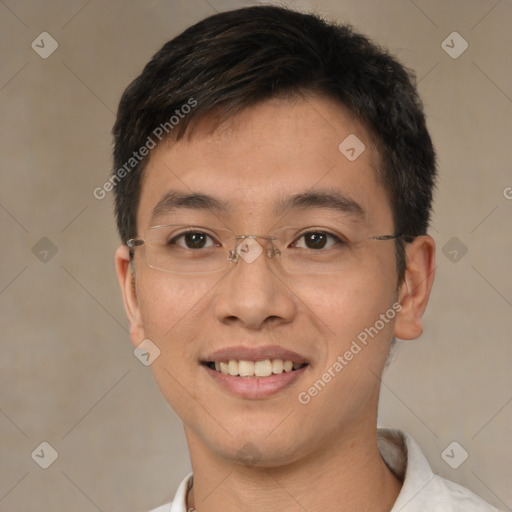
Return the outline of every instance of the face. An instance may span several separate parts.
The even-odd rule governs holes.
[[[183,420],[190,447],[214,457],[271,466],[286,463],[330,447],[345,434],[361,432],[375,423],[380,380],[393,335],[405,338],[419,335],[419,319],[427,299],[418,296],[410,308],[412,275],[407,274],[403,285],[398,289],[394,241],[371,238],[395,233],[388,196],[375,177],[380,160],[365,129],[340,106],[324,98],[310,97],[295,101],[274,99],[244,111],[214,129],[206,120],[194,129],[193,137],[153,149],[143,178],[137,220],[139,237],[163,244],[162,255],[174,254],[179,268],[195,269],[189,273],[163,272],[148,244],[134,248],[134,278],[128,263],[128,250],[124,245],[117,252],[117,268],[123,290],[134,346],[149,338],[161,351],[150,367],[165,398]],[[338,147],[348,136],[357,137],[366,147],[357,158]],[[248,238],[238,241],[238,262],[228,261],[229,249],[235,248],[234,236],[270,234],[275,240]],[[171,225],[194,225],[195,234],[182,236],[174,227],[157,230],[160,240],[151,226]],[[432,268],[432,245],[427,239],[430,256],[419,250],[418,265],[425,272]],[[205,272],[216,257],[216,272]],[[281,254],[266,251],[277,246]],[[192,266],[186,261],[198,259]]]

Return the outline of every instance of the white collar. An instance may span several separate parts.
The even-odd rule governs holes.
[[[434,474],[431,469],[419,446],[411,436],[397,429],[378,428],[377,432],[379,449],[384,462],[403,483],[402,488],[393,507],[390,512],[422,512],[429,510],[440,512],[498,512],[498,510],[487,503],[467,489]],[[187,495],[192,485],[193,477],[192,472],[182,482],[176,492],[173,502],[157,508],[150,512],[187,512]]]

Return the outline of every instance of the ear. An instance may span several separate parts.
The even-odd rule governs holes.
[[[146,338],[136,292],[135,281],[135,277],[130,259],[129,248],[125,245],[120,245],[116,251],[115,256],[115,263],[116,271],[122,294],[125,309],[130,327],[130,338],[134,346],[137,346]]]
[[[406,245],[406,268],[404,280],[400,287],[398,299],[402,307],[396,318],[394,336],[403,340],[410,340],[418,338],[424,332],[421,319],[427,305],[434,279],[435,269],[435,243],[430,235],[415,237],[413,242]]]

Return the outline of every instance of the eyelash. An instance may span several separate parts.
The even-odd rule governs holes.
[[[299,240],[304,239],[308,235],[324,235],[328,237],[328,239],[335,241],[329,248],[335,245],[343,246],[348,244],[347,240],[344,239],[339,236],[324,230],[310,230],[300,233],[290,245],[295,247]],[[187,235],[205,235],[214,243],[207,247],[210,247],[221,244],[215,240],[212,235],[202,231],[189,231],[185,233],[178,234],[168,241],[168,245],[178,245],[182,246],[186,248],[185,244],[179,244],[176,242],[183,238]],[[314,249],[308,248],[314,250],[321,250],[319,249]],[[320,249],[324,249],[323,247]]]
[[[334,242],[330,247],[334,245],[346,245],[346,241],[342,239],[338,236],[331,233],[327,231],[315,230],[311,230],[304,232],[297,237],[293,243],[293,244],[297,244],[298,240],[303,239],[309,235],[324,235],[330,239],[334,241]]]

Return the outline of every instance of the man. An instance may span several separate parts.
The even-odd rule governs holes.
[[[435,157],[419,99],[407,71],[388,54],[345,26],[332,25],[312,16],[266,5],[227,12],[203,20],[163,46],[122,96],[114,132],[116,215],[123,244],[116,252],[116,266],[134,345],[156,356],[150,367],[164,396],[183,421],[193,470],[179,488],[174,501],[155,510],[242,511],[470,511],[496,510],[469,491],[434,475],[413,439],[400,431],[376,428],[381,376],[394,338],[415,339],[422,333],[421,317],[426,308],[434,276],[435,244],[427,233],[435,174]]]

